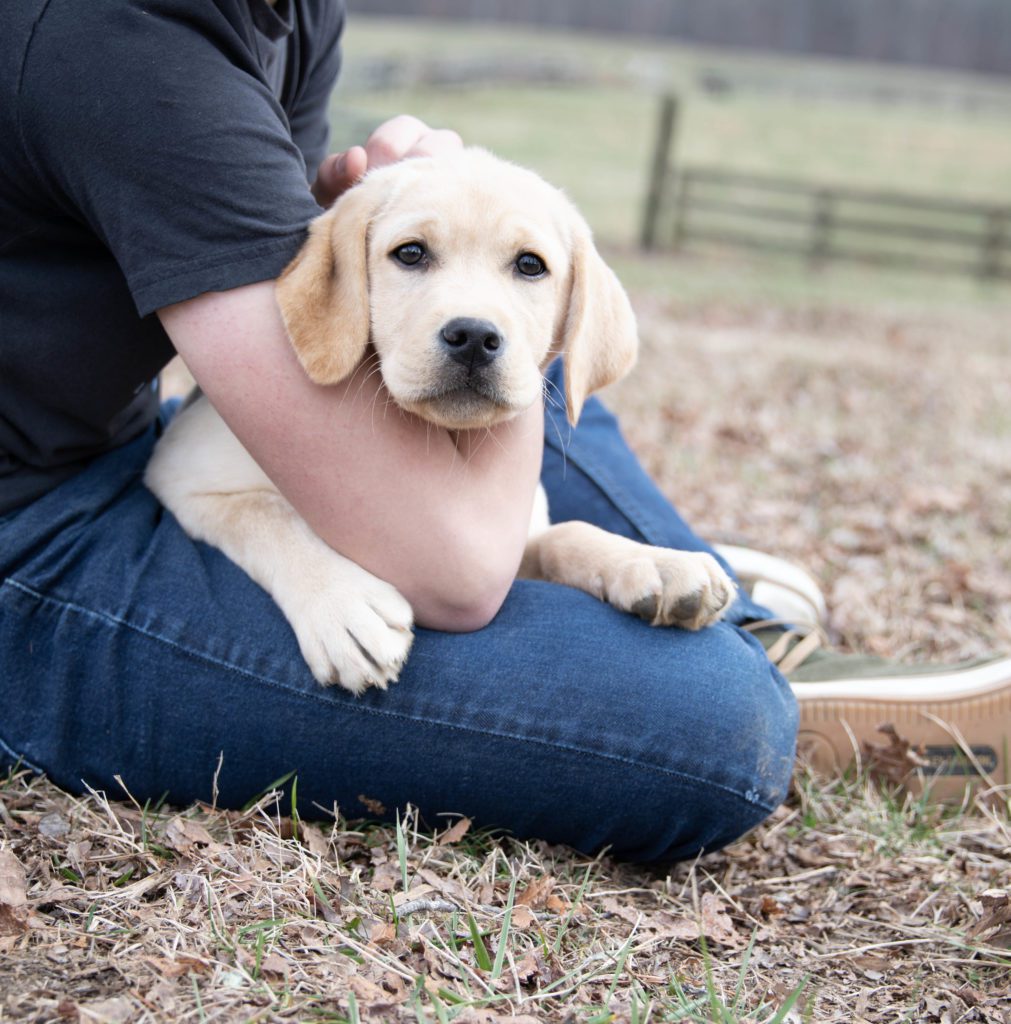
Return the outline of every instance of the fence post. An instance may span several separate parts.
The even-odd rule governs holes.
[[[655,247],[658,221],[667,198],[672,176],[671,169],[671,150],[677,122],[678,102],[676,97],[668,94],[662,97],[659,118],[641,234],[641,245],[644,250],[651,250]]]
[[[1007,242],[1008,234],[1009,211],[1005,208],[993,208],[987,216],[987,229],[982,241],[981,252],[980,277],[987,279],[996,279],[1001,275],[1003,250]]]
[[[812,225],[811,244],[809,254],[810,261],[815,264],[820,264],[830,259],[831,237],[833,226],[834,201],[835,197],[831,190],[823,188],[814,193],[814,207]]]
[[[686,168],[672,178],[674,186],[674,211],[671,238],[671,245],[674,250],[680,249],[684,241],[688,228],[687,224],[688,208],[691,202],[690,191],[694,176],[693,172]]]

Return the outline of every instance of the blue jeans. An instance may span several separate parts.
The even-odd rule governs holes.
[[[219,805],[240,806],[282,776],[295,772],[301,814],[319,817],[337,804],[346,817],[375,816],[376,800],[388,814],[411,801],[432,826],[447,812],[464,812],[480,824],[637,861],[669,861],[720,847],[759,822],[783,800],[791,774],[797,718],[791,691],[753,638],[733,624],[766,614],[742,597],[726,621],[697,633],[652,627],[575,590],[543,582],[517,581],[496,619],[480,632],[453,635],[420,629],[401,679],[390,690],[353,697],[339,688],[322,689],[308,674],[289,626],[266,593],[215,548],[190,540],[141,482],[157,432],[154,428],[0,523],[0,767],[21,762],[74,793],[88,785],[119,795],[118,774],[136,799],[209,800],[218,763]],[[577,517],[628,537],[678,548],[705,549],[641,469],[603,405],[590,400],[575,431],[554,411],[547,425],[543,477],[555,521]]]

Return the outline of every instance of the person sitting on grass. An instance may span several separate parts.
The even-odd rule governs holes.
[[[930,707],[957,720],[971,745],[978,725],[1003,772],[1007,754],[991,738],[1011,725],[1011,662],[935,676],[905,673],[898,683],[858,680],[854,662],[822,657],[819,682],[790,686],[762,645],[799,663],[796,642],[778,625],[756,628],[775,614],[743,590],[725,620],[699,633],[654,628],[572,589],[512,578],[520,553],[489,543],[489,538],[520,537],[539,475],[556,521],[577,518],[649,544],[710,551],[645,474],[603,404],[591,399],[572,434],[555,429],[552,410],[533,409],[499,438],[499,458],[455,467],[469,501],[491,491],[507,497],[481,516],[455,517],[440,489],[451,447],[431,443],[430,426],[409,417],[371,417],[382,386],[372,377],[353,401],[341,385],[322,392],[298,370],[274,300],[274,281],[298,250],[311,220],[371,167],[460,148],[460,137],[403,115],[381,124],[361,146],[327,157],[327,101],[338,74],[344,9],[337,0],[93,0],[26,0],[8,12],[0,58],[0,458],[0,762],[31,767],[72,792],[87,786],[182,804],[216,794],[220,806],[237,806],[281,776],[296,776],[300,814],[393,812],[410,801],[432,825],[441,812],[464,812],[478,823],[635,861],[668,861],[719,848],[757,824],[784,799],[792,775],[799,704],[817,711],[807,724],[836,722],[854,699],[898,702],[930,686]],[[398,685],[357,698],[312,680],[285,619],[264,592],[220,552],[190,539],[143,485],[144,464],[173,410],[160,405],[157,376],[176,352],[245,447],[318,534],[408,596],[420,627]],[[363,462],[381,464],[402,489],[395,503],[372,503],[355,482]],[[421,514],[444,532],[419,538],[411,524]],[[974,716],[984,693],[995,711],[985,723]],[[306,475],[300,458],[329,472]]]

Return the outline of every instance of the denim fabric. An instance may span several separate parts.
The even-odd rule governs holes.
[[[153,429],[23,509],[0,519],[0,765],[21,761],[72,792],[89,785],[119,795],[118,774],[136,799],[209,800],[220,756],[218,804],[238,807],[280,777],[295,771],[301,814],[320,817],[336,805],[348,817],[375,816],[363,798],[393,810],[411,801],[432,826],[447,812],[466,813],[483,825],[640,861],[671,860],[718,848],[760,821],[783,799],[791,773],[797,717],[791,692],[755,640],[728,621],[697,633],[649,626],[576,590],[541,582],[517,581],[492,625],[460,636],[420,629],[402,679],[388,691],[353,697],[338,688],[323,689],[308,675],[291,630],[266,593],[216,549],[190,540],[142,484],[142,474],[157,432]],[[642,471],[604,406],[591,399],[575,431],[556,410],[548,419],[543,478],[555,520],[579,517],[626,536],[681,548],[705,548]],[[741,599],[730,617],[736,622],[765,614]]]

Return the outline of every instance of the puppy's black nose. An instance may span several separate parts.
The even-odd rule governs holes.
[[[467,317],[457,317],[446,323],[441,332],[441,338],[449,357],[472,370],[486,366],[498,356],[504,347],[504,340],[493,323],[487,320]]]

